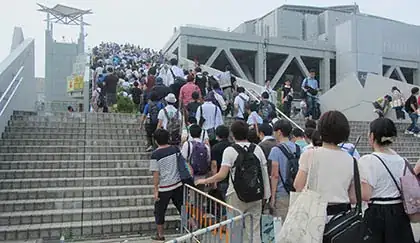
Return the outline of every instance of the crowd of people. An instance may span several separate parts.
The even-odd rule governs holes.
[[[372,102],[375,109],[374,112],[378,114],[379,117],[383,117],[392,109],[394,109],[397,120],[406,120],[406,113],[411,121],[410,126],[406,129],[405,134],[412,135],[416,137],[420,137],[420,129],[417,124],[420,113],[420,109],[419,108],[420,104],[419,87],[412,87],[410,96],[406,100],[401,92],[398,88],[394,86],[391,90],[391,94],[386,94],[385,96],[379,97],[376,101]]]
[[[349,143],[350,126],[346,117],[340,111],[328,111],[321,115],[317,99],[318,85],[314,70],[310,70],[310,76],[302,82],[302,94],[305,110],[303,116],[307,119],[304,130],[293,127],[289,120],[277,117],[276,105],[270,99],[271,92],[270,83],[266,83],[267,90],[258,97],[250,97],[244,88],[238,85],[228,66],[221,75],[211,76],[197,65],[193,70],[182,70],[175,58],[167,60],[161,53],[128,45],[103,44],[93,50],[94,90],[91,103],[93,110],[107,112],[116,103],[118,88],[122,96],[130,96],[141,115],[140,126],[147,134],[147,151],[152,152],[150,166],[153,175],[155,206],[154,214],[157,226],[157,233],[153,240],[164,241],[164,227],[166,210],[171,200],[180,213],[183,202],[183,183],[189,184],[203,190],[209,187],[216,188],[228,204],[253,216],[253,229],[245,226],[247,233],[253,231],[253,242],[261,242],[260,220],[264,207],[269,207],[276,217],[281,217],[286,225],[289,212],[290,193],[304,191],[310,182],[311,190],[316,191],[328,204],[325,209],[329,219],[349,211],[356,200],[356,188],[360,188],[362,201],[369,202],[364,217],[372,242],[414,242],[409,215],[405,212],[400,179],[405,173],[406,162],[391,146],[398,133],[393,121],[382,116],[370,123],[369,141],[374,153],[360,157],[355,144]],[[289,82],[285,82],[281,98],[286,115],[290,116],[293,91]],[[416,104],[409,99],[410,118],[418,117],[417,95],[419,91],[415,87],[412,91]],[[184,179],[189,176],[179,169],[180,158],[186,161],[191,171],[189,180]],[[354,160],[358,161],[361,182],[359,186],[354,183]],[[234,121],[230,127],[225,125],[225,116],[231,117]],[[420,161],[412,172],[420,174]],[[415,134],[417,130],[410,126],[407,132]]]

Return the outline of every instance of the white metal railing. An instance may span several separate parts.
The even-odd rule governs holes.
[[[13,97],[16,91],[20,85],[23,79],[23,77],[22,77],[19,79],[18,79],[20,75],[24,68],[22,65],[4,92],[0,98],[0,104],[3,103],[4,100],[9,93],[15,83],[17,82],[8,98],[4,104],[1,108],[0,112],[0,116],[2,115]]]

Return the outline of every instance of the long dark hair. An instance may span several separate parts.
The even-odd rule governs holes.
[[[392,90],[392,92],[396,90],[401,93],[401,91],[395,86],[393,86],[391,90]]]

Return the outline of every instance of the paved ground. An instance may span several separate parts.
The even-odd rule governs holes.
[[[78,241],[78,243],[152,243],[153,241],[148,237],[143,237],[139,238],[123,238],[115,239],[105,240],[91,241],[93,240],[85,241]],[[412,224],[416,241],[416,242],[420,241],[420,223],[416,223],[418,224]],[[31,241],[24,241],[2,242],[5,243],[44,243],[41,241],[37,241],[33,240]],[[167,240],[169,240],[175,237],[177,237],[173,235],[169,235],[171,236],[167,236]],[[50,243],[59,243],[59,241],[54,242],[52,241],[47,242]]]

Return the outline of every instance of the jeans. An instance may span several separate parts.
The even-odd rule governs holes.
[[[417,124],[419,116],[418,114],[413,112],[414,113],[410,113],[409,116],[411,120],[411,124],[410,125],[407,129],[407,130],[415,133],[419,133],[419,127],[418,129]]]
[[[312,96],[308,95],[306,99],[307,109],[307,111],[305,117],[309,117],[314,115],[315,111],[315,106],[317,101],[317,97]]]
[[[405,119],[405,114],[403,110],[403,106],[399,106],[401,107],[394,107],[396,115],[396,118],[399,119]]]

